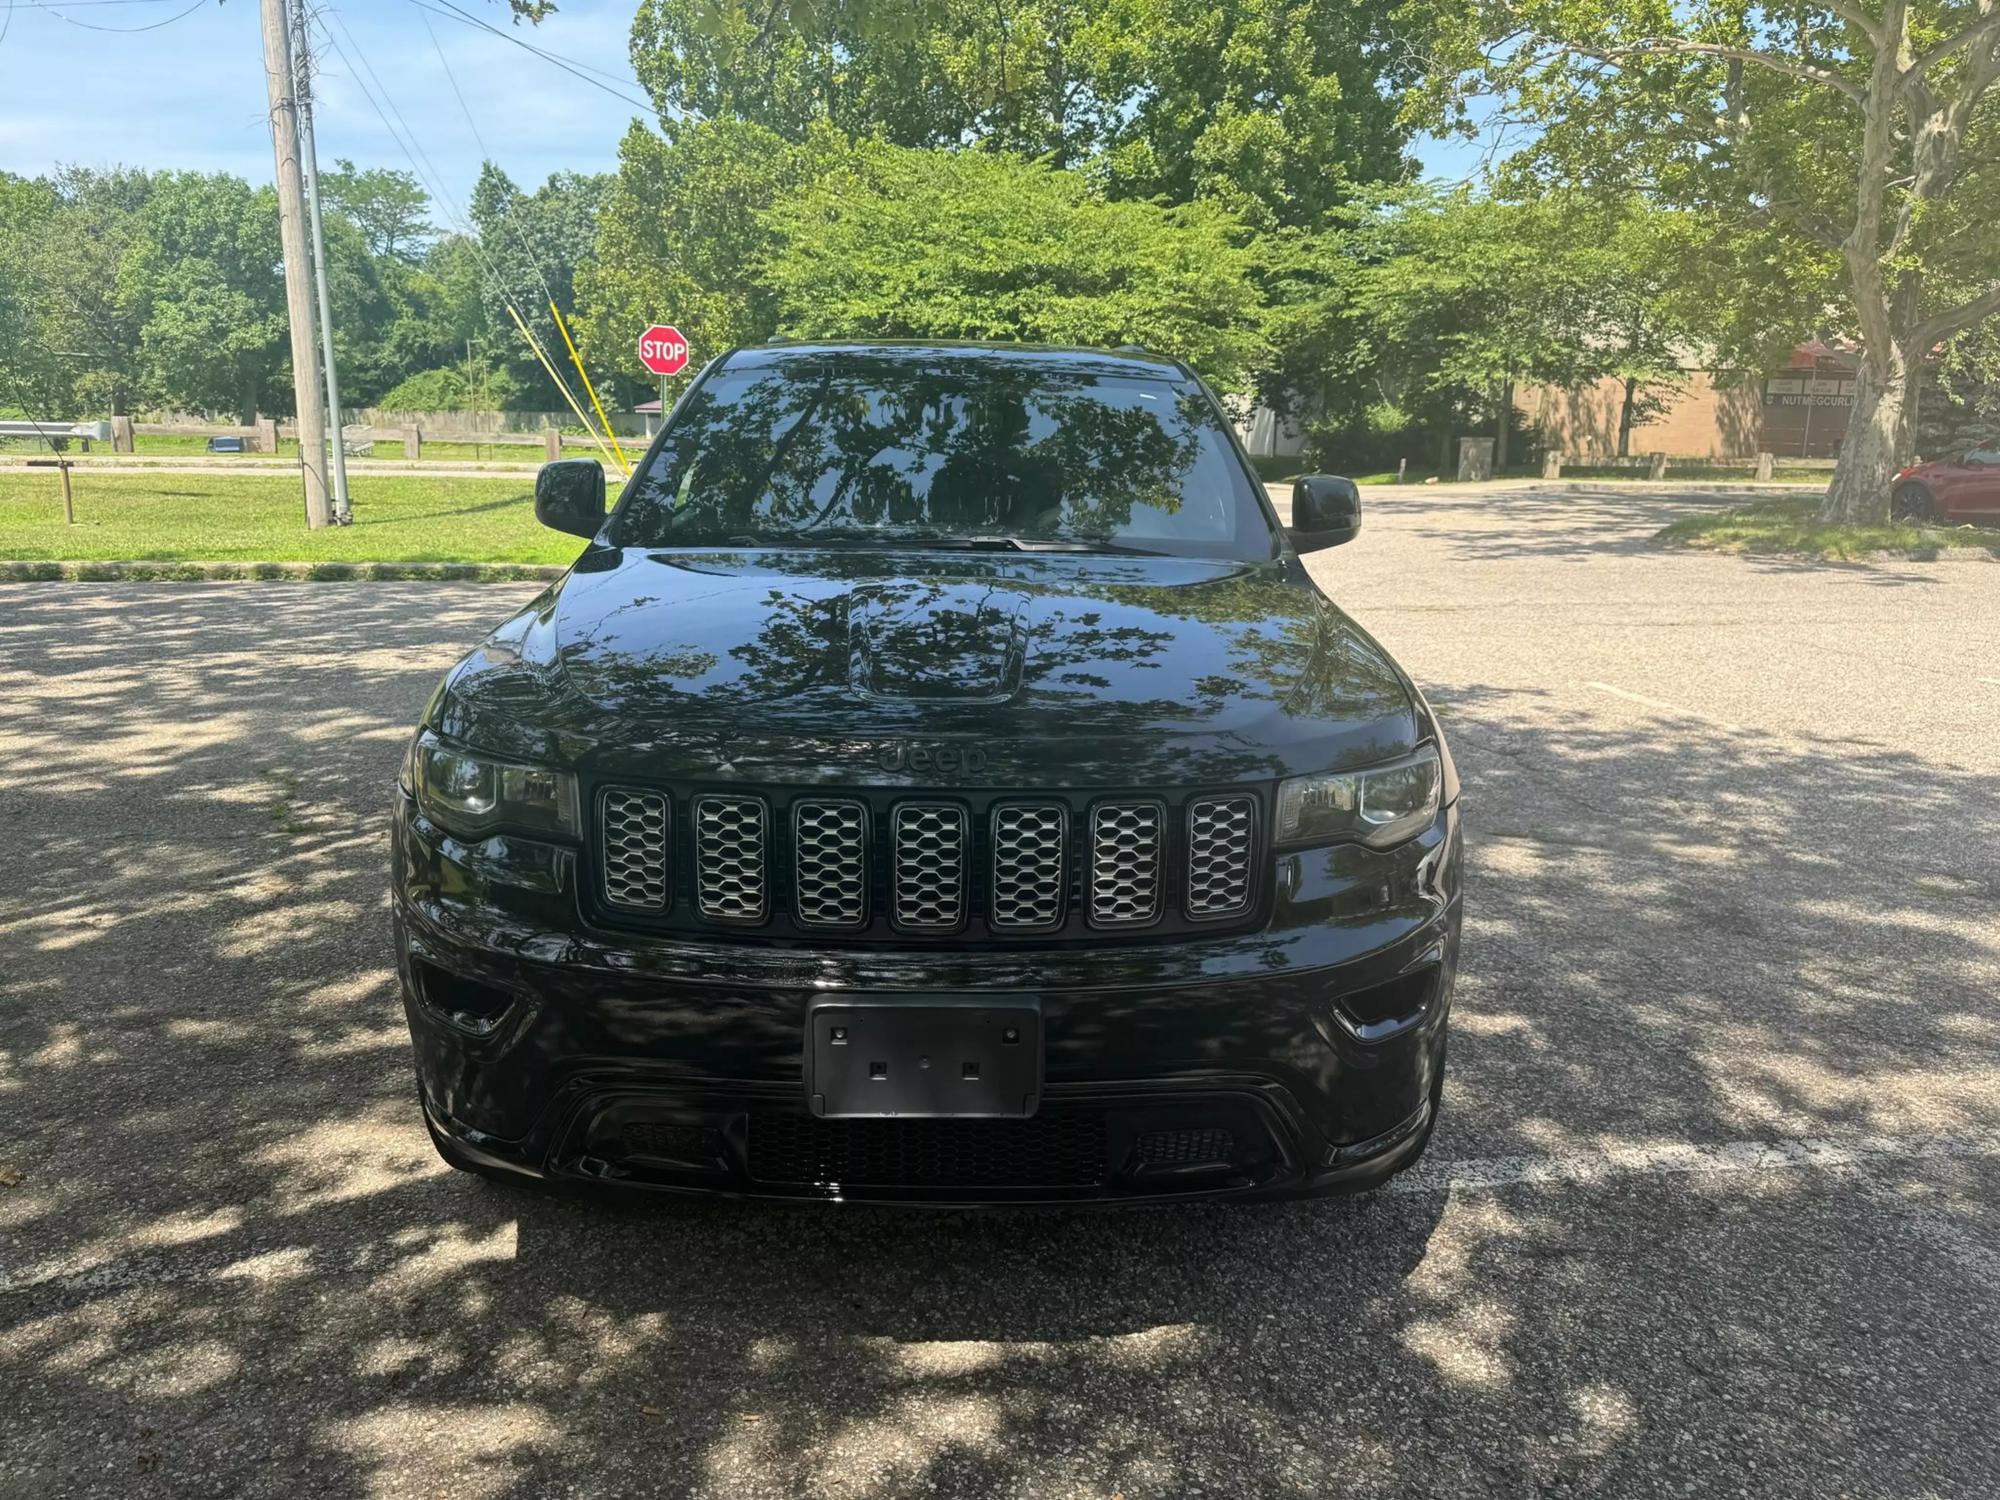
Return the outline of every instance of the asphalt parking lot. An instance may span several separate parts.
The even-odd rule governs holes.
[[[388,954],[384,819],[398,752],[439,671],[533,585],[10,585],[0,588],[0,1222],[0,1496],[1445,1496],[1474,1495],[1992,1497],[2000,1480],[2000,564],[1797,565],[1649,551],[1642,539],[1682,506],[1662,495],[1370,490],[1362,539],[1314,562],[1333,594],[1395,652],[1444,710],[1466,787],[1470,902],[1444,1121],[1425,1167],[1369,1198],[1293,1205],[985,1215],[555,1201],[448,1174],[421,1132]]]

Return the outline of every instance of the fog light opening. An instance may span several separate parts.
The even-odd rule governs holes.
[[[413,964],[421,997],[426,1005],[460,1029],[482,1035],[494,1030],[515,999],[507,991],[453,974],[437,965],[416,959]]]
[[[1355,1025],[1364,1040],[1405,1030],[1425,1015],[1436,997],[1442,970],[1441,964],[1431,963],[1405,973],[1389,981],[1339,996],[1336,1001],[1339,1008]]]

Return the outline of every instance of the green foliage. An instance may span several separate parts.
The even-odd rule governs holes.
[[[672,386],[685,385],[705,358],[738,344],[761,341],[776,330],[776,296],[756,273],[773,241],[761,215],[846,154],[846,143],[827,127],[809,131],[805,143],[794,146],[761,125],[722,120],[681,126],[669,140],[635,122],[620,145],[621,168],[603,206],[596,256],[578,275],[579,337],[593,366],[620,371],[633,389],[649,389],[658,381],[637,362],[636,335],[658,319],[670,319],[689,340],[694,353],[690,368]]]
[[[745,120],[800,143],[815,124],[910,147],[984,146],[1102,171],[1118,197],[1214,198],[1253,224],[1307,224],[1361,183],[1408,175],[1396,96],[1417,55],[1395,30],[1393,0],[1247,0],[1221,7],[1203,0],[976,0],[642,0],[632,35],[634,67],[664,115]]]
[[[535,406],[553,411],[565,403],[518,332],[505,307],[510,298],[572,387],[576,384],[563,342],[547,309],[553,300],[567,322],[575,312],[577,272],[595,256],[599,208],[612,189],[611,177],[557,172],[532,193],[522,193],[499,167],[488,161],[470,197],[469,214],[491,273],[481,280],[485,325],[497,335],[490,348]]]
[[[437,231],[427,218],[430,210],[429,196],[414,173],[389,169],[358,170],[352,161],[341,157],[333,169],[319,174],[325,208],[345,218],[363,234],[370,256],[420,260],[425,243]]]
[[[764,212],[763,223],[777,238],[760,273],[780,306],[780,326],[787,335],[1002,339],[1106,346],[1130,342],[1185,359],[1223,389],[1239,388],[1260,353],[1257,294],[1239,222],[1206,203],[1175,207],[1100,198],[1081,176],[1010,156],[975,152],[927,152],[876,144],[859,148],[849,162]]]
[[[477,371],[477,384],[470,382],[463,366],[448,366],[424,371],[408,377],[384,393],[375,404],[392,411],[482,411],[516,409],[522,392],[505,370]]]
[[[1967,526],[1947,526],[1894,522],[1861,525],[1828,523],[1819,518],[1817,497],[1780,499],[1722,510],[1710,510],[1676,521],[1655,535],[1660,545],[1737,553],[1801,555],[1828,560],[1850,561],[1882,556],[1923,557],[1950,550],[1988,553],[2000,559],[2000,530]]]

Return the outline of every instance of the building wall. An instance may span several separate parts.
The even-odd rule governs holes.
[[[1651,421],[1634,424],[1628,450],[1635,456],[1657,451],[1681,458],[1734,458],[1754,456],[1761,448],[1762,390],[1758,384],[1743,385],[1733,374],[1691,371],[1680,391],[1667,395],[1665,408]],[[1608,376],[1588,386],[1571,389],[1543,386],[1517,387],[1514,406],[1522,422],[1539,432],[1543,447],[1573,461],[1617,456],[1619,416],[1624,394],[1623,381]]]

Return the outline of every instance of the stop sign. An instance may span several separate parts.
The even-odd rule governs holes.
[[[669,376],[679,373],[688,363],[689,349],[687,342],[676,328],[671,325],[654,324],[641,335],[638,345],[639,358],[646,368],[658,375]]]

